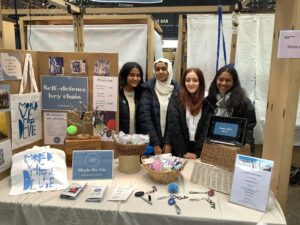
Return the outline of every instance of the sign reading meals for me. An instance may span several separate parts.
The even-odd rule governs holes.
[[[88,77],[58,76],[41,76],[42,103],[42,109],[53,110],[72,110],[76,108],[80,107],[81,104],[86,105],[88,104]]]

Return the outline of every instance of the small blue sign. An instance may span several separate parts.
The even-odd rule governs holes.
[[[41,78],[42,102],[42,109],[47,110],[73,110],[81,106],[82,104],[86,106],[88,105],[88,77],[57,76],[46,76],[42,75]]]
[[[83,180],[90,179],[112,179],[113,177],[113,150],[74,150],[73,153],[72,165],[73,171],[73,179],[85,179]]]

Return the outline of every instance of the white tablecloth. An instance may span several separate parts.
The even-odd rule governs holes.
[[[180,200],[176,200],[177,204],[181,209],[181,215],[177,215],[174,206],[169,206],[166,200],[157,200],[158,197],[168,195],[167,185],[163,185],[154,183],[143,168],[137,173],[133,174],[126,174],[118,172],[117,165],[114,169],[114,180],[99,180],[88,181],[88,185],[76,200],[59,199],[60,191],[33,193],[14,196],[9,196],[10,184],[10,178],[0,181],[0,225],[63,225],[94,225],[98,224],[109,225],[152,225],[161,224],[165,225],[174,224],[179,225],[220,224],[224,225],[245,224],[268,224],[281,225],[286,224],[285,218],[277,201],[272,197],[270,202],[268,211],[265,213],[239,206],[228,201],[229,196],[218,192],[212,199],[216,204],[216,208],[212,209],[207,201],[197,201],[193,202],[188,199]],[[127,202],[112,202],[107,200],[115,187],[122,186],[130,186],[134,188],[134,191],[150,191],[153,185],[157,187],[158,191],[152,194],[153,205],[150,205],[132,194]],[[208,191],[205,187],[190,183],[190,178],[193,166],[193,161],[189,161],[178,181],[179,189],[179,195],[188,195],[189,190],[198,191]],[[107,184],[108,188],[101,203],[91,203],[85,201],[92,185]],[[69,176],[71,178],[71,169],[68,170]],[[191,197],[199,197],[198,194]],[[201,195],[200,197],[207,197],[205,195]]]

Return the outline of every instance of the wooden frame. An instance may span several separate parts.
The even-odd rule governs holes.
[[[172,7],[145,7],[123,8],[86,8],[84,15],[107,14],[138,14],[159,13],[200,13],[217,12],[217,6],[195,6],[191,7],[185,6],[177,6]],[[33,15],[66,15],[67,11],[63,9],[30,9],[32,10],[26,9],[18,9],[18,13],[26,15],[30,14]],[[15,14],[14,9],[3,9],[2,12],[3,15],[8,15]],[[232,6],[224,5],[222,10],[228,12],[233,10]]]
[[[146,78],[151,78],[153,73],[152,69],[154,61],[154,32],[162,33],[160,26],[154,21],[150,15],[85,15],[82,17],[76,17],[75,19],[71,16],[58,16],[54,17],[48,16],[42,16],[24,17],[20,18],[20,27],[21,43],[22,49],[26,49],[27,26],[31,24],[47,24],[52,25],[73,24],[74,40],[74,51],[82,51],[84,46],[83,29],[83,24],[147,24],[148,29],[147,30],[148,35],[147,44],[147,61],[146,63],[147,69],[146,73],[148,77]]]
[[[274,35],[271,62],[268,93],[266,117],[265,130],[262,157],[275,161],[271,188],[280,203],[283,210],[285,211],[287,202],[289,178],[292,157],[297,110],[299,94],[300,80],[300,59],[281,59],[277,58],[277,54],[279,34],[280,30],[300,30],[300,17],[299,13],[300,7],[300,2],[296,0],[287,1],[277,0],[276,5]]]

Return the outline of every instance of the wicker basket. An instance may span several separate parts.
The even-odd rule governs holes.
[[[214,165],[221,168],[229,171],[233,171],[235,162],[236,154],[250,155],[251,154],[250,150],[250,146],[247,144],[241,147],[231,146],[226,145],[222,144],[210,143],[204,143],[200,158],[202,162]]]
[[[114,146],[115,150],[118,154],[119,155],[143,155],[144,151],[145,152],[147,145],[148,147],[148,143],[146,144],[134,145],[136,144],[121,144],[115,141],[114,142]]]
[[[149,164],[143,164],[143,166],[148,173],[152,180],[158,183],[163,184],[168,184],[177,180],[181,172],[184,168],[188,161],[186,159],[183,163],[183,165],[180,169],[176,171],[174,170],[160,171],[158,172],[150,168],[149,169]]]
[[[232,185],[233,173],[227,170],[217,167],[213,165],[204,163],[199,160],[195,160],[194,162],[194,166],[191,177],[190,181],[193,183],[201,185],[215,190],[226,194],[229,194],[231,190]]]

